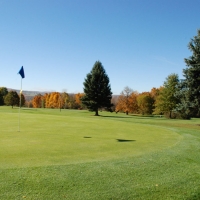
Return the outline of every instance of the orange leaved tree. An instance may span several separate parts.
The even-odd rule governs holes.
[[[49,108],[60,108],[61,100],[60,93],[58,92],[52,92],[48,97],[48,102],[46,106]]]
[[[78,109],[82,109],[83,107],[82,100],[81,102],[81,97],[85,96],[84,95],[84,93],[79,93],[75,94],[75,103]]]
[[[36,108],[41,108],[42,106],[42,96],[43,95],[39,94],[35,96],[34,97],[32,101],[33,107]]]
[[[115,109],[117,113],[119,111],[125,112],[128,116],[128,113],[136,113],[138,112],[138,108],[137,101],[138,92],[134,91],[130,88],[129,87],[125,87],[124,90],[123,90],[118,98],[118,101]]]

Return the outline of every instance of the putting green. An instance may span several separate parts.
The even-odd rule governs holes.
[[[76,163],[90,162],[102,160],[119,159],[126,157],[138,156],[155,151],[161,151],[164,149],[169,148],[175,145],[180,141],[182,137],[172,129],[157,126],[138,123],[134,117],[125,116],[121,114],[101,113],[106,117],[95,117],[90,113],[86,111],[70,111],[68,110],[60,112],[57,110],[22,110],[20,116],[20,133],[18,130],[18,114],[16,109],[11,111],[6,109],[0,112],[1,123],[0,140],[0,159],[1,163],[0,168],[7,168],[24,167],[37,166],[58,165]]]

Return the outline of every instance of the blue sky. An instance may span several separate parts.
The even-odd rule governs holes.
[[[192,55],[187,46],[193,36],[197,35],[197,29],[200,29],[200,0],[194,0],[85,0],[0,0],[0,67],[1,71],[0,82],[0,87],[4,86],[9,88],[20,89],[21,78],[17,73],[23,64],[25,72],[25,79],[23,79],[23,90],[52,91],[74,93],[83,92],[83,84],[86,74],[90,72],[96,60],[101,61],[110,79],[111,87],[113,94],[118,94],[127,86],[139,92],[149,91],[154,87],[160,87],[163,83],[168,75],[175,72],[182,79],[182,71],[186,66],[183,59]]]

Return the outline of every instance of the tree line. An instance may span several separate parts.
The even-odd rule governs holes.
[[[19,106],[20,104],[20,95],[21,97],[21,106],[24,106],[26,101],[25,98],[24,94],[23,93],[19,94],[15,91],[14,90],[8,91],[9,90],[5,87],[0,87],[0,106],[3,105],[12,106],[13,109],[13,106]]]
[[[192,38],[188,45],[188,47],[192,54],[189,58],[185,58],[186,67],[183,71],[184,79],[179,79],[178,75],[173,73],[168,76],[161,87],[157,88],[152,88],[150,92],[145,92],[139,93],[127,86],[123,90],[120,95],[112,95],[109,78],[101,62],[100,61],[96,61],[90,73],[87,74],[83,84],[84,93],[73,94],[54,92],[43,95],[39,94],[35,96],[31,101],[26,101],[24,95],[21,96],[22,101],[21,105],[37,108],[49,108],[72,109],[87,109],[95,112],[95,115],[98,116],[98,110],[107,110],[113,112],[123,112],[128,115],[130,113],[146,115],[146,114],[151,115],[153,114],[164,115],[170,118],[178,118],[189,119],[192,117],[200,117],[200,30],[198,30],[197,35]],[[14,91],[9,91],[3,86],[0,90],[0,105],[19,105],[19,95]]]
[[[69,94],[65,92],[61,93],[57,92],[45,93],[44,95],[38,94],[34,96],[31,100],[26,100],[25,94],[21,93],[22,94],[18,93],[17,92],[13,90],[9,91],[6,87],[0,87],[0,105],[4,105],[11,106],[19,106],[20,104],[20,95],[21,95],[21,106],[25,107],[34,108],[51,108],[70,109],[82,109],[86,108],[81,101],[81,97],[85,94],[81,93],[73,94]]]
[[[178,118],[189,119],[192,117],[200,117],[200,30],[198,30],[197,35],[192,38],[188,45],[188,47],[192,54],[189,58],[185,58],[184,60],[186,64],[186,69],[183,69],[183,73],[184,79],[180,80],[177,74],[170,74],[166,79],[162,87],[158,88],[152,88],[151,92],[144,92],[140,94],[136,91],[134,91],[128,87],[125,87],[118,98],[115,100],[115,104],[110,102],[113,101],[111,89],[108,76],[105,71],[100,61],[96,61],[90,73],[88,73],[83,84],[84,86],[84,95],[81,99],[83,104],[90,110],[95,112],[95,115],[98,115],[98,109],[104,108],[111,111],[115,110],[117,112],[123,112],[127,114],[131,113],[150,114],[164,114],[170,118]],[[114,105],[114,109],[112,108]]]
[[[33,108],[51,108],[70,109],[81,109],[85,108],[82,104],[80,99],[84,94],[79,93],[75,94],[69,94],[65,92],[61,93],[57,92],[53,92],[51,93],[47,93],[44,95],[39,94],[35,96],[31,102]]]

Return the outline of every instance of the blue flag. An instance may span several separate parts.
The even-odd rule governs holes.
[[[23,66],[22,66],[19,72],[17,73],[20,74],[22,78],[26,78],[25,77]]]

